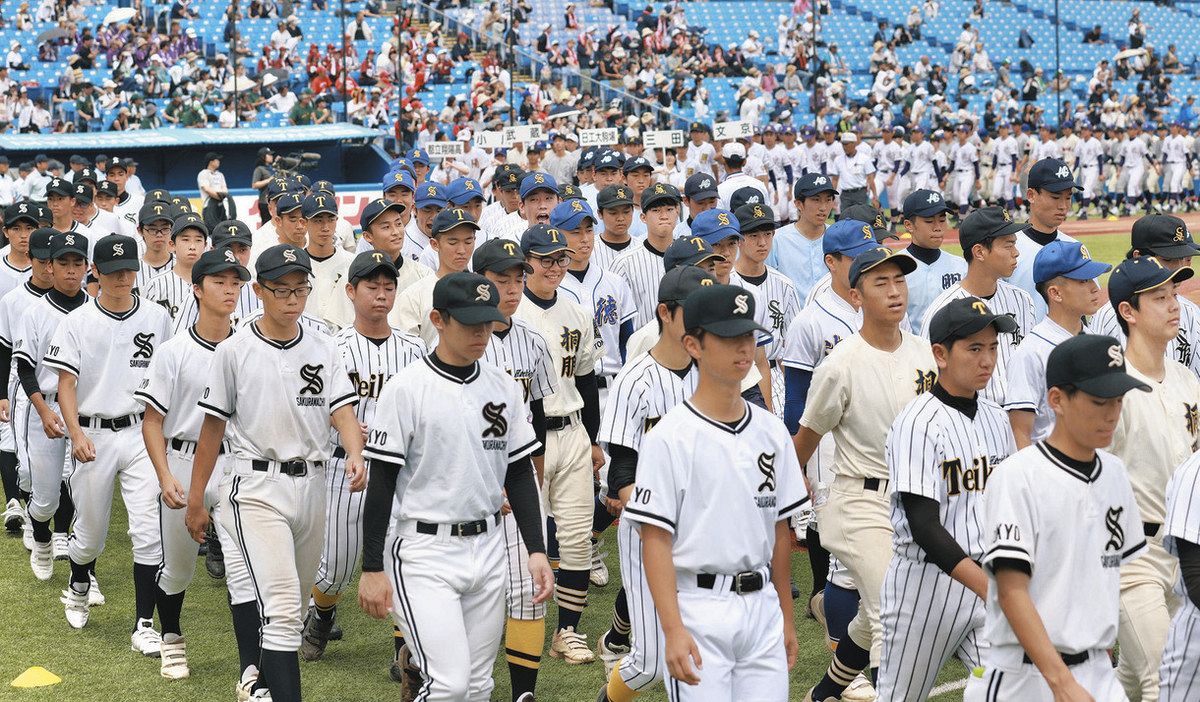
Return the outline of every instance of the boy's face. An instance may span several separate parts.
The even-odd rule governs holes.
[[[264,315],[281,324],[295,323],[303,312],[308,294],[311,290],[308,275],[301,271],[294,271],[272,281],[261,281],[254,284],[255,293],[260,297],[264,311]],[[288,294],[283,298],[277,297],[275,291],[302,291],[307,288],[304,294]]]
[[[744,233],[738,249],[739,255],[757,264],[765,261],[770,252],[774,236],[774,228],[766,227]]]
[[[465,271],[474,250],[476,232],[473,228],[465,226],[457,226],[447,231],[439,234],[431,240],[431,245],[438,254],[441,267],[457,272]]]
[[[58,291],[68,295],[73,295],[81,289],[82,282],[87,270],[87,260],[77,254],[68,254],[52,261],[51,269],[54,287]]]
[[[323,247],[332,244],[336,231],[337,218],[334,214],[328,213],[320,213],[307,220],[308,226],[308,234],[309,240],[313,245]]]
[[[905,226],[912,238],[913,243],[925,248],[936,249],[942,246],[948,226],[948,221],[945,213],[940,213],[931,217],[916,216],[905,219]]]
[[[630,205],[619,205],[615,207],[605,208],[601,209],[600,215],[604,225],[604,231],[608,234],[619,237],[626,235],[631,227],[633,215],[633,207]]]
[[[175,236],[172,242],[172,247],[179,262],[186,264],[194,263],[202,255],[205,250],[207,242],[206,237],[198,231],[190,229],[185,229]]]

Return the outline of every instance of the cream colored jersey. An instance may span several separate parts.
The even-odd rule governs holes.
[[[420,337],[430,351],[434,348],[438,341],[438,333],[429,317],[433,308],[432,303],[433,289],[438,279],[434,274],[415,281],[407,287],[402,293],[398,293],[392,310],[388,315],[389,323],[400,330]],[[406,267],[423,265],[415,261],[406,263]]]
[[[583,400],[575,385],[575,377],[594,373],[597,364],[604,352],[603,343],[596,331],[592,315],[581,306],[560,294],[547,306],[543,301],[532,299],[530,293],[526,291],[514,315],[527,322],[545,338],[558,379],[558,390],[543,400],[546,417],[567,416],[583,408]]]
[[[325,258],[318,258],[310,254],[313,272],[312,281],[313,289],[305,305],[305,312],[324,321],[335,332],[352,324],[354,317],[353,307],[345,290],[347,282],[349,266],[354,261],[354,255],[339,247],[335,247],[334,254]]]
[[[1123,461],[1143,520],[1160,525],[1165,518],[1165,489],[1173,473],[1196,449],[1200,431],[1200,380],[1180,363],[1166,361],[1164,381],[1158,382],[1146,376],[1131,364],[1127,364],[1127,372],[1150,387],[1151,391],[1126,393],[1110,451]]]
[[[885,442],[888,431],[904,406],[921,393],[931,391],[937,378],[937,367],[927,340],[901,330],[901,344],[896,350],[889,352],[873,348],[857,333],[835,346],[823,362],[815,369],[801,425],[819,434],[833,433],[835,440],[834,474],[851,477],[888,479],[888,470],[885,460]]]

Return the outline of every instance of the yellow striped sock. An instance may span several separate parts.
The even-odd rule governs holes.
[[[640,693],[629,688],[620,675],[620,666],[614,668],[608,680],[606,688],[606,694],[610,702],[630,702],[639,696]]]
[[[508,618],[506,623],[505,638],[506,659],[508,663],[515,665],[533,669],[539,668],[545,640],[545,619],[523,620]]]

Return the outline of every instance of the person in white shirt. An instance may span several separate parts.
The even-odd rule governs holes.
[[[718,207],[728,209],[730,205],[730,200],[734,192],[745,187],[753,187],[762,194],[762,202],[766,203],[771,199],[765,184],[760,180],[742,171],[746,164],[747,151],[744,145],[739,142],[728,142],[722,148],[722,157],[725,163],[727,174],[725,178],[718,186]]]
[[[862,144],[854,132],[844,132],[841,137],[841,150],[831,161],[830,174],[834,176],[834,187],[839,190],[841,211],[855,205],[869,204],[875,207],[878,203],[875,179],[871,177],[876,171],[870,147]]]
[[[198,173],[197,178],[198,189],[201,191],[202,209],[206,207],[212,199],[223,200],[229,193],[224,175],[219,169],[221,156],[213,152],[209,152],[205,157],[206,167]]]
[[[278,92],[267,99],[268,108],[273,112],[277,114],[288,114],[298,101],[297,95],[291,91],[286,83],[282,83]]]
[[[690,127],[690,135],[691,139],[687,147],[687,160],[695,169],[692,173],[701,172],[711,176],[715,176],[714,166],[716,157],[715,147],[710,143],[711,135],[708,126],[700,122],[693,122]]]

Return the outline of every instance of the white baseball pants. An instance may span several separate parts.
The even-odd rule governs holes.
[[[970,676],[964,695],[964,702],[1054,702],[1055,698],[1044,678],[1034,665],[1021,663],[1010,667],[995,667],[985,671],[982,677]],[[1098,649],[1092,651],[1088,661],[1071,667],[1070,671],[1076,680],[1092,697],[1097,702],[1127,702],[1127,698],[1116,678],[1107,651]]]

